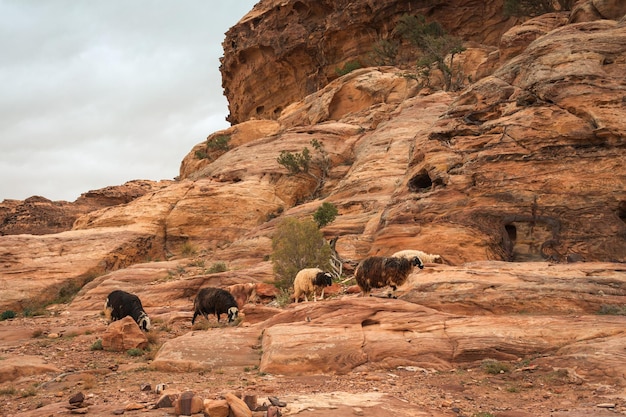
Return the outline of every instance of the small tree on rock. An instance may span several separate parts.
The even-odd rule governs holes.
[[[330,267],[331,249],[314,221],[306,219],[300,220],[293,218],[285,218],[278,227],[272,239],[272,253],[271,258],[274,272],[277,278],[277,288],[291,288],[296,275],[301,269],[317,267],[326,271]]]

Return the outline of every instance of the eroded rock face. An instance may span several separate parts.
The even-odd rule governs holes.
[[[431,2],[390,0],[367,2],[315,0],[293,1],[264,0],[260,2],[229,31],[223,44],[224,52],[221,68],[224,91],[229,103],[230,114],[228,120],[234,125],[253,118],[277,119],[285,107],[317,91],[339,76],[336,71],[348,62],[360,61],[363,66],[368,65],[373,44],[378,40],[390,36],[399,17],[405,14],[422,14],[440,23],[450,32],[467,40],[495,46],[503,32],[514,24],[515,20],[504,17],[501,2],[482,2],[477,6],[475,1],[463,0],[436,3]]]
[[[227,367],[256,367],[270,374],[293,375],[342,374],[411,366],[425,369],[445,371],[478,363],[484,359],[512,361],[533,357],[536,361],[558,367],[575,369],[578,376],[588,382],[601,380],[623,386],[623,318],[615,315],[598,315],[604,306],[619,304],[625,299],[626,268],[610,263],[583,263],[558,265],[543,263],[476,262],[457,267],[434,264],[411,274],[407,283],[398,289],[398,299],[383,298],[377,290],[372,297],[346,295],[330,300],[289,305],[264,321],[238,328],[224,326],[203,331],[197,331],[166,341],[153,363],[158,369],[169,371],[216,369]]]
[[[5,200],[0,203],[0,235],[30,234],[37,235],[52,234],[70,230],[75,220],[84,214],[106,207],[127,203],[151,191],[169,185],[172,181],[162,181],[158,182],[143,180],[134,180],[119,186],[112,186],[83,193],[75,202],[53,201],[37,196],[31,197],[23,201],[15,200]]]

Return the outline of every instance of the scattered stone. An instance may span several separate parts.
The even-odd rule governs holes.
[[[163,394],[155,404],[155,408],[169,408],[174,406],[174,403],[178,395],[168,394]]]
[[[124,414],[126,410],[122,409],[115,409],[117,410],[113,410],[112,413],[114,415],[122,415]]]
[[[228,417],[230,412],[230,408],[227,400],[204,400],[204,413],[212,417]]]
[[[250,410],[255,411],[257,408],[258,399],[257,395],[250,394],[244,396],[243,400],[246,404]]]
[[[276,397],[271,396],[273,397],[268,397],[268,399],[272,405],[280,407],[284,407],[287,405],[286,403],[281,401]]]
[[[357,416],[363,416],[364,414],[364,413],[363,409],[358,407],[354,407],[353,410],[353,414]]]
[[[204,402],[202,398],[196,395],[190,391],[186,391],[181,394],[179,398],[174,401],[175,414],[188,416],[199,413],[203,412]]]
[[[127,411],[131,411],[140,410],[146,408],[145,404],[135,403],[130,403],[125,406],[125,410]]]
[[[46,336],[51,339],[55,339],[60,337],[60,334],[56,333],[51,333]]]
[[[70,413],[73,414],[78,414],[83,415],[88,413],[88,407],[84,407],[82,408],[77,408],[70,410]]]
[[[614,403],[600,403],[602,404],[597,404],[596,407],[601,408],[615,408],[616,406],[616,404]]]
[[[252,411],[248,407],[244,401],[232,393],[228,393],[224,396],[229,405],[231,411],[234,417],[252,417]]]
[[[151,384],[149,383],[142,383],[140,387],[141,391],[151,391],[152,389]]]
[[[74,394],[69,400],[70,405],[75,406],[79,406],[85,399],[85,397],[83,393],[81,392]]]
[[[282,416],[282,414],[279,407],[275,406],[269,406],[267,412],[267,417],[278,417]]]

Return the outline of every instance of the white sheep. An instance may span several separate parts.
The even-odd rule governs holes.
[[[314,301],[317,301],[317,291],[321,288],[321,294],[320,299],[324,299],[324,290],[326,286],[332,285],[332,277],[330,273],[325,272],[318,268],[305,268],[298,272],[294,280],[294,293],[295,303],[298,303],[300,296],[304,296],[304,300],[308,302],[308,295],[313,293]]]
[[[440,255],[430,254],[424,252],[419,250],[412,250],[402,250],[394,253],[391,257],[403,257],[408,259],[412,259],[416,256],[420,258],[423,263],[443,263],[443,259]]]

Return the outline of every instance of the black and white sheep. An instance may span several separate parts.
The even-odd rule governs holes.
[[[151,326],[150,320],[147,314],[144,310],[141,302],[138,296],[121,290],[113,290],[108,296],[105,302],[104,310],[105,316],[110,322],[122,319],[127,316],[131,316],[143,331],[149,331]]]
[[[226,290],[219,288],[207,287],[199,290],[199,291],[194,300],[194,314],[192,320],[192,325],[194,324],[197,316],[202,315],[208,320],[208,315],[213,313],[216,317],[219,324],[221,314],[227,314],[228,318],[228,322],[232,322],[238,317],[239,311],[237,303],[232,294]]]
[[[406,258],[411,259],[416,256],[419,257],[422,263],[443,263],[443,259],[442,259],[441,255],[431,254],[424,252],[420,250],[414,250],[408,249],[406,250],[402,250],[394,253],[390,256],[395,257],[402,257]]]
[[[312,294],[315,302],[317,299],[317,291],[321,289],[321,294],[320,299],[324,298],[324,288],[332,285],[332,277],[330,273],[325,272],[318,268],[305,268],[298,272],[294,280],[294,295],[295,303],[298,303],[300,297],[304,295],[304,300],[308,302],[308,295]]]
[[[405,283],[414,266],[418,266],[422,270],[424,266],[420,258],[416,256],[411,259],[400,257],[379,257],[378,256],[365,258],[358,266],[355,272],[355,279],[364,296],[368,295],[373,288],[381,288],[390,286],[394,292],[397,287]]]

